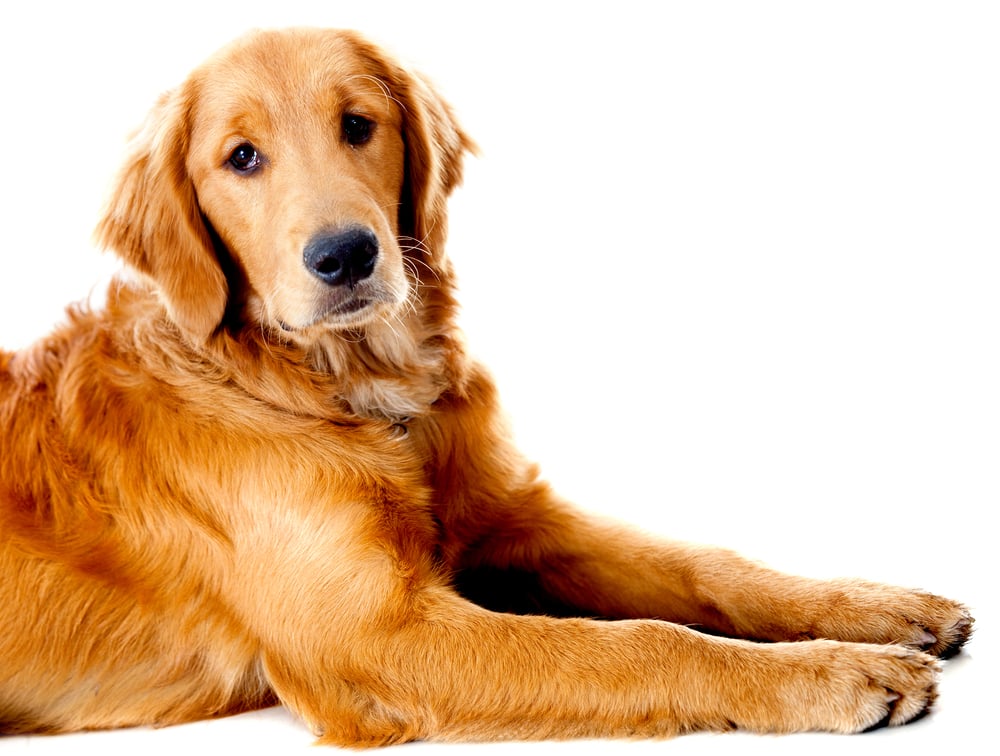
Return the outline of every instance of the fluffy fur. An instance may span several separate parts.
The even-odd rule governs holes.
[[[122,258],[134,274],[114,284],[102,311],[74,310],[65,326],[30,349],[0,357],[0,732],[59,731],[182,722],[281,702],[327,742],[358,747],[419,739],[659,736],[700,729],[860,731],[879,723],[900,724],[924,713],[934,697],[937,660],[960,649],[973,623],[961,604],[920,592],[856,581],[823,582],[779,574],[728,552],[658,541],[578,513],[557,498],[509,442],[489,376],[465,355],[456,325],[452,269],[445,255],[446,202],[472,144],[429,85],[351,32],[294,30],[251,34],[216,55],[160,101],[135,141],[98,230],[98,239]],[[369,276],[332,285],[306,268],[311,240],[361,228],[377,245]]]

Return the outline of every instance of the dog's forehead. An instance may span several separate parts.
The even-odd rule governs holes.
[[[275,117],[285,114],[294,119],[306,111],[329,112],[347,107],[380,112],[384,115],[398,114],[398,108],[385,73],[388,64],[372,55],[372,49],[350,33],[318,30],[286,30],[281,32],[257,33],[241,39],[224,49],[200,68],[195,75],[201,102],[223,117],[250,111]]]

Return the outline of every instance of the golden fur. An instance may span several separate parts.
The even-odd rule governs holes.
[[[161,101],[136,139],[97,234],[135,273],[115,283],[101,312],[73,311],[69,323],[30,349],[0,357],[0,732],[57,731],[182,722],[282,702],[326,742],[357,746],[421,739],[659,736],[700,729],[856,731],[919,717],[933,700],[938,661],[965,643],[973,622],[961,604],[920,592],[856,581],[825,582],[779,574],[728,552],[655,540],[578,513],[557,498],[508,441],[490,377],[466,356],[454,320],[453,273],[445,254],[446,202],[471,143],[433,89],[352,33],[298,30],[252,34],[216,55]],[[312,239],[341,238],[345,229],[367,234],[377,248],[363,276],[333,285],[305,268]]]

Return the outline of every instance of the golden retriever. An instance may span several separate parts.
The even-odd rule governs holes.
[[[252,33],[216,55],[160,101],[135,140],[96,235],[132,272],[114,283],[100,312],[78,307],[54,334],[25,351],[0,354],[0,732],[61,731],[184,722],[281,702],[299,716],[324,743],[365,746],[414,740],[658,736],[703,729],[855,731],[913,720],[932,704],[939,658],[956,653],[970,635],[973,620],[961,604],[921,592],[852,580],[820,581],[783,575],[724,551],[656,540],[576,512],[557,497],[510,443],[489,375],[466,355],[456,319],[453,271],[445,254],[446,200],[462,176],[462,155],[474,147],[434,89],[353,32],[290,30]]]

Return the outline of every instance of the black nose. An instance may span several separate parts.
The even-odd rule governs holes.
[[[373,232],[365,228],[352,228],[341,232],[318,235],[307,244],[304,250],[304,262],[307,270],[328,285],[353,287],[359,282],[370,276],[374,269],[378,253],[378,242]]]

